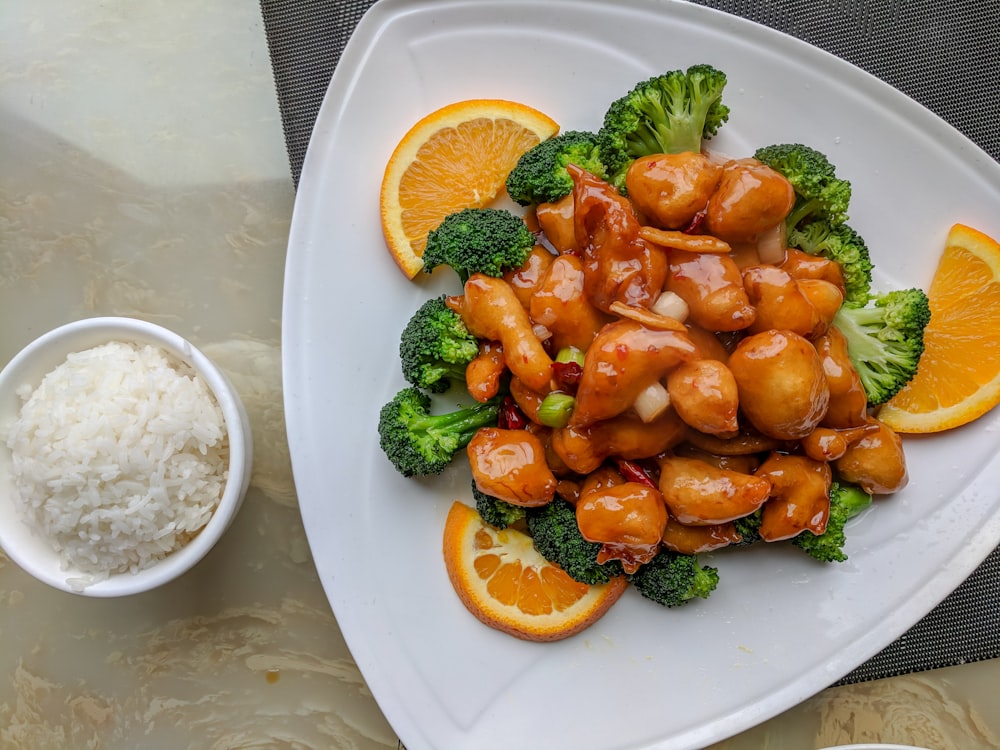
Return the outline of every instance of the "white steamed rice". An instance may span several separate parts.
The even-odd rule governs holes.
[[[72,354],[33,390],[25,385],[18,394],[25,402],[7,434],[7,445],[11,451],[16,500],[27,523],[51,543],[61,557],[63,568],[80,570],[79,586],[102,580],[112,573],[140,571],[187,543],[207,524],[221,497],[227,477],[229,447],[222,412],[209,388],[192,370],[157,347],[115,342]]]

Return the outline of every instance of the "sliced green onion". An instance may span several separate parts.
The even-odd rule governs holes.
[[[566,426],[575,406],[575,398],[569,394],[553,391],[546,395],[540,405],[536,416],[539,422],[546,426],[557,429]]]
[[[562,349],[558,352],[555,361],[561,363],[567,363],[574,362],[582,367],[584,364],[584,352],[578,348],[570,346]]]

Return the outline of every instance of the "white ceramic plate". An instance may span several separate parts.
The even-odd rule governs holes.
[[[322,581],[350,649],[385,714],[408,748],[696,748],[737,733],[798,703],[833,682],[895,639],[959,584],[999,541],[1000,413],[948,435],[907,442],[912,484],[851,527],[848,563],[822,567],[795,550],[755,549],[714,554],[723,580],[711,599],[668,611],[629,592],[598,624],[579,636],[550,646],[525,643],[488,629],[470,616],[450,588],[440,553],[443,522],[452,498],[469,496],[467,471],[458,469],[430,482],[397,476],[377,447],[377,410],[404,384],[398,368],[398,333],[419,303],[457,283],[446,272],[406,282],[385,252],[378,218],[378,190],[383,168],[395,144],[413,122],[436,107],[465,98],[510,98],[537,106],[569,129],[596,129],[607,104],[647,75],[702,61],[728,72],[727,100],[733,114],[713,146],[743,156],[768,143],[800,140],[826,152],[854,186],[852,221],[873,249],[879,286],[927,285],[950,224],[960,220],[1000,237],[1000,167],[949,126],[888,86],[819,50],[740,19],[679,2],[556,0],[382,0],[365,16],[342,57],[319,116],[302,173],[290,239],[284,305],[284,379],[288,432],[302,514]]]

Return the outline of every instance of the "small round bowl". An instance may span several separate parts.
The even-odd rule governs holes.
[[[226,375],[202,353],[184,338],[158,325],[127,317],[95,317],[66,324],[41,336],[21,350],[0,372],[0,546],[13,561],[35,578],[61,590],[90,597],[119,597],[154,589],[184,574],[203,558],[228,528],[242,504],[250,481],[253,448],[250,425],[242,402]],[[26,384],[36,388],[46,374],[64,362],[69,354],[116,341],[155,345],[192,367],[211,390],[221,408],[229,440],[228,478],[221,498],[210,520],[193,539],[143,570],[113,574],[82,588],[69,582],[82,575],[77,569],[67,568],[49,542],[33,532],[15,504],[11,465],[11,452],[7,445],[7,430],[23,403],[16,390]]]

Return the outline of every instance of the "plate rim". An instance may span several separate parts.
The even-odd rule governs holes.
[[[779,35],[802,54],[837,60],[840,66],[852,70],[858,84],[898,97],[893,103],[907,111],[919,112],[924,120],[929,115],[937,124],[966,142],[975,158],[970,166],[977,165],[986,177],[996,177],[996,162],[977,145],[939,116],[863,69],[786,33],[725,12],[679,0],[629,0],[621,4],[610,0],[584,0],[586,4],[602,8],[623,6],[641,10],[668,9],[699,21],[708,18],[767,37]],[[386,27],[401,15],[434,6],[492,6],[503,4],[501,0],[378,0],[363,16],[347,45],[328,87],[317,121],[317,129],[326,125],[332,116],[326,109],[333,106],[337,112],[344,106],[330,103],[337,98],[347,102],[360,64],[369,54]],[[869,642],[866,648],[857,645],[851,652],[852,658],[840,660],[840,670],[830,683],[865,661],[898,637],[929,611],[984,560],[1000,541],[1000,525],[991,531],[982,530],[977,536],[978,543],[963,549],[961,568],[968,568],[958,580],[936,578],[920,589],[926,600],[919,608],[923,613],[914,620],[899,613],[887,620],[894,635],[890,641]],[[293,251],[299,241],[295,217],[307,200],[304,196],[315,179],[314,172],[320,169],[319,157],[310,158],[316,135],[315,129],[303,164],[290,233],[282,327],[282,365],[284,382],[294,382],[294,343],[286,334],[286,322],[297,318],[289,288],[298,258]],[[302,405],[293,389],[285,388],[284,397],[293,471],[297,479],[304,468],[293,444],[298,442],[294,421]],[[370,661],[364,659],[369,647],[362,636],[344,631],[344,636],[366,679],[373,684],[372,692],[379,694],[373,683],[386,681],[381,673],[373,680]],[[731,724],[726,735],[711,734],[704,737],[716,741],[758,723],[795,704],[786,703]],[[400,712],[379,705],[402,738],[404,727],[423,735],[423,731]],[[320,578],[331,604],[340,599],[328,577],[321,574]],[[311,547],[321,544],[306,522],[306,534]],[[307,519],[306,503],[301,501],[304,523]],[[565,0],[548,0],[548,4],[569,3]],[[525,5],[534,4],[535,0],[516,0]],[[346,621],[354,617],[344,613]],[[338,619],[343,615],[334,609]]]

